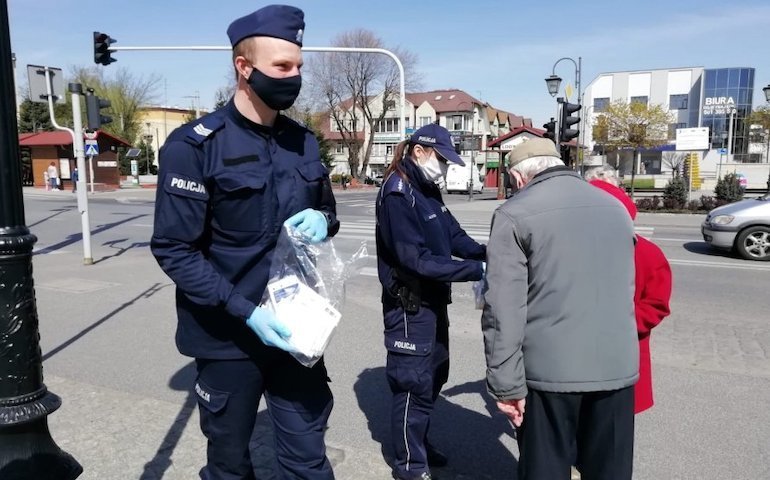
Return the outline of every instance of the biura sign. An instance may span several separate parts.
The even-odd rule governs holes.
[[[735,102],[733,97],[705,97],[702,110],[702,115],[729,115],[735,108]]]

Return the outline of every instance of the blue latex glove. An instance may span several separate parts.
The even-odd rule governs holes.
[[[318,243],[326,239],[328,232],[328,225],[326,217],[319,211],[312,209],[306,209],[294,215],[284,222],[285,226],[296,228],[300,233],[309,238],[311,243]]]
[[[292,351],[291,347],[286,341],[291,335],[291,333],[285,324],[279,320],[271,310],[261,307],[256,307],[246,322],[249,328],[253,330],[265,345],[278,348],[285,351]]]

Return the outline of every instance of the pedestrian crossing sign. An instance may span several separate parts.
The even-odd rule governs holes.
[[[99,154],[99,149],[97,144],[88,144],[90,145],[86,145],[85,151],[85,155],[88,156],[98,156]]]

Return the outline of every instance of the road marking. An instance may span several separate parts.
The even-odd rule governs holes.
[[[751,263],[742,264],[731,262],[719,262],[695,260],[675,259],[669,259],[669,263],[674,265],[698,267],[723,268],[743,270],[760,271],[766,271],[770,272],[770,265],[749,264]]]

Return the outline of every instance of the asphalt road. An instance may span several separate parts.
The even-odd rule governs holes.
[[[731,255],[707,250],[699,234],[700,215],[639,215],[637,230],[660,245],[671,262],[675,280],[672,314],[652,335],[656,407],[637,417],[636,479],[757,479],[770,477],[769,429],[770,419],[770,317],[767,313],[770,265],[745,261]],[[145,399],[188,405],[187,389],[194,375],[189,362],[174,349],[173,288],[151,258],[148,247],[153,221],[152,192],[139,191],[96,195],[90,205],[95,266],[81,266],[80,223],[73,195],[41,192],[25,196],[27,223],[39,239],[34,262],[45,374],[78,384]],[[330,422],[328,442],[350,448],[347,456],[385,465],[380,456],[386,436],[387,393],[383,370],[385,353],[382,345],[379,294],[373,259],[368,259],[360,275],[349,281],[341,325],[328,351],[327,359],[336,403]],[[510,428],[484,393],[484,363],[478,312],[473,309],[469,285],[456,285],[451,314],[452,373],[432,427],[437,444],[451,456],[453,468],[441,478],[514,478],[516,451]],[[338,208],[343,225],[334,245],[347,255],[365,241],[374,255],[374,191],[339,191]],[[494,208],[500,203],[488,192],[468,203],[466,195],[444,196],[449,207],[471,236],[485,242]]]

